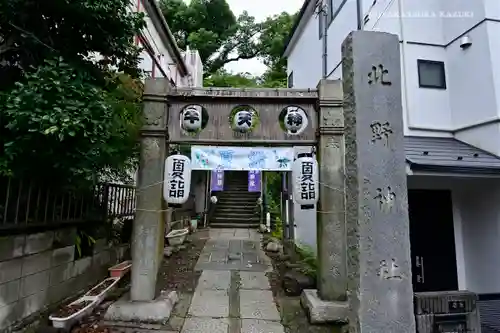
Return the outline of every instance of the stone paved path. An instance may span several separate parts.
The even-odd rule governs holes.
[[[181,333],[284,333],[284,329],[280,322],[280,315],[275,304],[266,273],[273,269],[270,260],[261,249],[260,242],[261,237],[256,230],[240,229],[210,229],[210,237],[205,246],[196,266],[196,270],[203,271],[200,278],[189,308],[188,315],[184,323]]]

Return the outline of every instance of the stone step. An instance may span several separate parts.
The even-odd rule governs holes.
[[[217,206],[222,206],[226,205],[233,206],[240,206],[242,205],[254,207],[257,203],[257,199],[243,198],[228,198],[222,201],[219,197],[218,199]]]
[[[220,199],[240,198],[250,199],[256,201],[259,197],[260,196],[249,194],[249,192],[235,192],[227,193],[228,192],[217,195],[217,198]]]
[[[243,228],[247,229],[254,228],[259,228],[260,223],[221,223],[213,222],[208,225],[212,228]]]
[[[256,207],[250,205],[246,206],[240,205],[220,205],[222,206],[217,206],[215,210],[214,209],[215,214],[222,214],[234,212],[238,212],[247,213],[251,212],[253,213],[257,211]]]
[[[256,214],[253,212],[218,212],[216,211],[213,216],[213,218],[219,218],[219,217],[235,219],[243,219],[260,218],[260,215]]]
[[[211,223],[215,222],[218,223],[260,223],[260,219],[259,217],[245,218],[223,217],[217,217],[215,216],[210,219]]]
[[[243,202],[239,201],[241,202],[227,203],[219,203],[215,208],[215,210],[225,210],[223,211],[230,210],[246,210],[244,211],[251,210],[255,210],[257,205],[255,204],[257,203],[247,202]]]
[[[215,212],[216,214],[219,213],[242,212],[245,213],[249,212],[253,213],[256,211],[255,206],[249,206],[237,205],[229,206],[225,205],[221,205],[216,207]]]
[[[220,202],[216,205],[215,209],[228,209],[226,210],[234,209],[239,210],[237,209],[253,210],[255,209],[257,205],[255,202],[243,201],[237,201],[233,202],[226,202],[220,203]]]
[[[232,199],[222,200],[218,200],[216,207],[225,206],[240,206],[253,207],[257,206],[257,201],[254,199],[245,199],[247,200],[241,199],[236,199],[230,198]]]
[[[237,214],[252,215],[259,216],[261,215],[256,215],[256,213],[254,209],[245,209],[247,208],[240,209],[236,208],[231,208],[229,209],[218,209],[214,212],[213,216],[225,216],[226,214],[230,214],[234,213]]]
[[[260,196],[260,192],[249,192],[246,188],[245,190],[229,189],[225,189],[224,191],[218,192],[219,195],[230,194],[238,193],[251,195],[256,196]]]

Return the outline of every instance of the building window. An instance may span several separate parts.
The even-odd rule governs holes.
[[[293,70],[289,75],[288,77],[287,84],[288,88],[293,88]]]
[[[445,70],[444,62],[438,61],[422,60],[417,60],[418,65],[419,87],[426,88],[446,89],[446,85]]]
[[[327,24],[329,27],[340,10],[346,2],[346,0],[327,0],[327,15],[328,17]]]
[[[335,10],[334,6],[337,1],[335,0],[328,0],[327,5],[327,18],[328,16],[327,25],[329,26],[333,20],[333,16],[335,12]]]

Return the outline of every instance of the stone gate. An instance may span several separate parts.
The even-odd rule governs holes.
[[[154,299],[156,279],[163,242],[164,220],[162,213],[165,208],[162,196],[163,167],[168,144],[270,147],[315,146],[320,167],[319,172],[320,199],[317,208],[318,256],[319,260],[318,291],[307,291],[303,298],[313,321],[332,321],[350,326],[349,332],[415,332],[414,323],[404,147],[400,74],[399,41],[397,36],[384,33],[358,31],[350,34],[343,44],[343,81],[322,80],[316,89],[248,89],[206,88],[188,89],[172,88],[168,80],[147,80],[144,98],[144,125],[141,138],[142,151],[139,172],[137,210],[133,236],[132,301],[150,301]]]

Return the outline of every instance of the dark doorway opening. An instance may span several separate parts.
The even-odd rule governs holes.
[[[458,284],[454,232],[451,190],[409,190],[408,195],[410,226],[410,234],[412,265],[412,280],[414,292],[449,291],[458,290]]]

